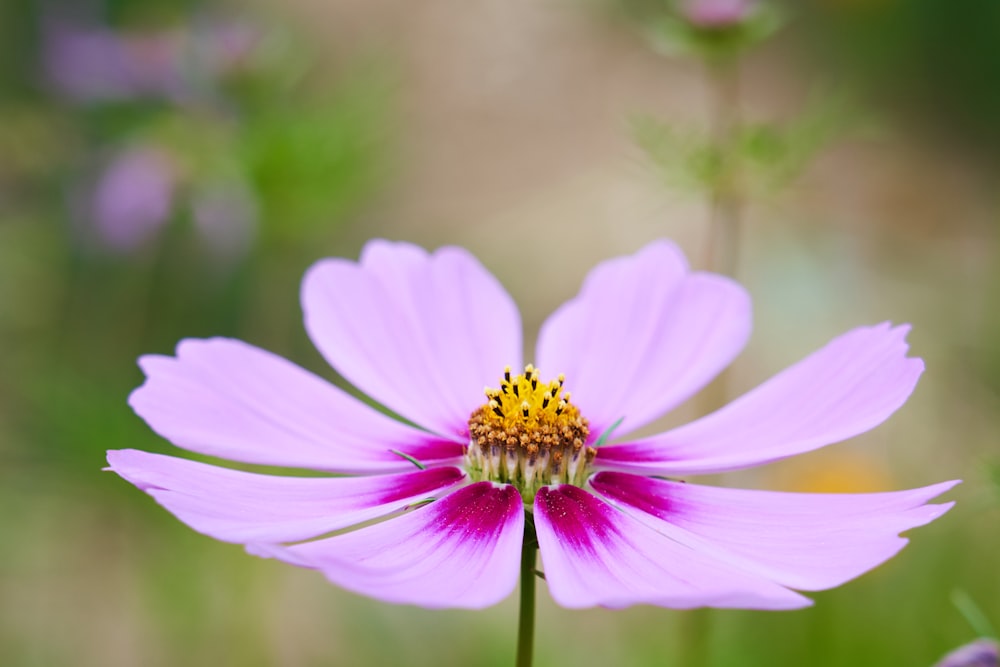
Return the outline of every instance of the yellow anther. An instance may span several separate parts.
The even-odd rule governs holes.
[[[539,487],[553,483],[568,483],[581,486],[586,482],[590,462],[597,451],[586,446],[589,436],[589,425],[576,406],[570,402],[570,393],[563,391],[564,375],[560,374],[556,380],[544,383],[537,368],[528,363],[521,374],[512,374],[509,366],[504,369],[504,376],[498,388],[483,388],[488,401],[472,414],[469,421],[469,469],[474,479],[513,484],[521,491],[523,498],[529,505]]]

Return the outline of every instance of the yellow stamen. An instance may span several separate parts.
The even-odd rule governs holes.
[[[484,393],[488,401],[471,415],[469,423],[470,444],[467,453],[470,471],[475,479],[509,483],[518,487],[525,502],[530,503],[540,486],[555,483],[567,483],[582,486],[586,479],[588,465],[596,453],[593,448],[585,447],[589,433],[588,422],[570,401],[570,393],[561,391],[566,378],[561,373],[554,382],[541,382],[539,370],[529,363],[522,374],[512,375],[509,367],[505,368],[499,391],[486,386]]]

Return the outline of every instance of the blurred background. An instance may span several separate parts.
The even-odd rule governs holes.
[[[469,247],[502,280],[522,308],[529,343],[546,315],[572,295],[592,264],[666,235],[704,268],[712,197],[720,188],[710,129],[718,112],[717,57],[736,82],[727,103],[748,131],[739,147],[742,240],[737,274],[755,298],[755,334],[728,378],[731,394],[745,391],[850,327],[887,320],[914,324],[909,343],[928,368],[913,398],[887,424],[854,441],[721,481],[750,487],[821,491],[891,490],[962,477],[952,513],[913,534],[912,545],[883,567],[834,591],[815,594],[815,608],[787,613],[720,611],[696,616],[711,666],[927,665],[976,636],[969,614],[1000,624],[1000,447],[1000,238],[1000,4],[970,0],[812,0],[752,9],[721,26],[658,0],[311,0],[224,2],[197,0],[3,0],[0,17],[0,664],[18,666],[509,665],[514,658],[516,600],[482,612],[430,612],[371,601],[332,587],[314,573],[247,556],[242,549],[194,533],[101,466],[110,447],[181,453],[155,436],[125,404],[142,377],[134,361],[141,353],[170,353],[182,337],[233,336],[272,350],[336,381],[304,335],[297,295],[301,274],[325,255],[356,256],[365,239],[380,237]],[[556,608],[540,584],[537,665],[681,665],[690,615],[656,608],[574,611]],[[714,53],[722,32],[754,43],[736,55]],[[674,424],[698,413],[695,403],[666,418]]]

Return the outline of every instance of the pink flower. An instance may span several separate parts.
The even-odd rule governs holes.
[[[144,33],[117,32],[98,23],[65,21],[57,17],[50,17],[44,22],[42,34],[43,61],[46,77],[57,92],[81,103],[90,103],[163,98],[175,99],[183,96],[184,83],[183,35],[169,31]]]
[[[981,638],[959,648],[945,656],[940,662],[936,663],[935,667],[997,667],[1000,662],[1000,647],[996,641],[991,639]]]
[[[152,146],[139,146],[125,149],[116,155],[101,175],[93,192],[92,215],[98,236],[106,247],[119,252],[131,252],[149,242],[169,219],[177,183],[176,171],[169,157],[164,151]]]
[[[717,29],[730,27],[741,23],[746,20],[754,8],[755,3],[750,0],[684,0],[681,6],[681,13],[691,24],[704,29]]]
[[[851,437],[879,425],[906,401],[924,367],[919,359],[907,358],[906,327],[877,326],[854,329],[717,412],[659,435],[640,438],[628,436],[693,395],[736,357],[750,334],[750,297],[737,283],[717,275],[689,271],[681,252],[667,241],[654,242],[633,256],[606,261],[590,272],[579,295],[552,314],[542,327],[535,357],[540,367],[521,367],[522,339],[518,309],[499,283],[468,252],[452,246],[430,253],[409,244],[372,241],[357,262],[328,258],[309,269],[301,291],[307,331],[327,361],[358,389],[417,426],[393,419],[292,363],[238,340],[183,340],[174,357],[146,356],[139,361],[148,378],[129,403],[159,434],[191,452],[243,462],[341,473],[347,476],[301,477],[258,474],[133,450],[108,452],[111,467],[197,531],[320,572],[339,586],[386,601],[434,607],[482,608],[504,599],[516,586],[526,515],[536,531],[548,588],[564,607],[654,605],[792,609],[811,603],[793,589],[812,591],[838,586],[890,558],[907,542],[897,534],[941,516],[952,504],[925,505],[957,482],[892,493],[849,495],[803,494],[715,488],[676,481],[667,477],[734,470],[774,461]],[[330,537],[318,537],[375,519],[386,519]],[[610,446],[600,437],[617,424]]]
[[[262,36],[261,32],[249,24],[200,18],[189,28],[164,28],[142,31],[113,29],[93,20],[71,20],[67,17],[53,15],[45,17],[42,24],[42,57],[44,73],[54,92],[80,103],[101,103],[146,100],[160,100],[181,103],[206,95],[206,90],[228,76],[242,71],[248,66]]]

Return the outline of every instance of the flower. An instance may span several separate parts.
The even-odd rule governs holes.
[[[114,253],[125,255],[137,253],[160,237],[177,209],[189,198],[192,227],[199,239],[218,261],[234,261],[245,255],[252,245],[257,222],[257,203],[253,192],[246,182],[235,175],[225,178],[206,179],[194,177],[183,169],[169,151],[152,143],[139,143],[122,148],[114,153],[97,179],[90,194],[87,235],[92,235],[101,247]]]
[[[41,28],[43,70],[51,91],[77,104],[98,104],[151,101],[185,104],[200,98],[211,99],[213,89],[227,78],[246,69],[263,34],[252,26],[241,22],[195,17],[192,26],[163,27],[150,30],[113,29],[95,20],[74,20],[58,15],[45,16]]]
[[[101,103],[143,99],[178,98],[185,86],[182,57],[183,36],[175,32],[138,33],[118,32],[96,23],[67,21],[57,17],[48,17],[43,26],[42,54],[45,73],[55,92],[79,103]]]
[[[710,30],[727,28],[741,24],[748,18],[754,8],[754,3],[750,0],[685,0],[681,5],[681,14],[693,25],[699,28]]]
[[[168,153],[153,146],[144,145],[125,149],[116,154],[102,173],[94,189],[92,207],[94,227],[102,244],[115,251],[125,253],[133,251],[149,242],[170,218],[177,182],[176,172]]]
[[[935,667],[997,667],[1000,662],[998,658],[999,647],[996,640],[981,638],[959,648],[946,655],[940,662],[936,663]]]
[[[194,228],[202,240],[218,259],[227,260],[237,259],[247,254],[253,244],[258,218],[258,206],[255,194],[247,182],[231,177],[228,182],[221,180],[215,183],[199,184],[199,188],[192,194],[191,215]]]
[[[840,585],[892,557],[907,542],[897,534],[935,519],[952,506],[924,504],[958,482],[890,493],[843,495],[787,493],[716,488],[677,481],[676,476],[729,471],[774,461],[857,435],[878,425],[906,401],[924,367],[919,359],[907,358],[906,327],[876,326],[852,330],[728,405],[691,423],[648,438],[628,436],[701,389],[739,353],[750,333],[750,298],[739,284],[718,275],[689,271],[682,253],[668,241],[653,242],[633,256],[606,261],[590,272],[579,295],[555,311],[541,328],[535,359],[521,374],[521,326],[517,307],[495,278],[468,252],[451,246],[429,253],[411,244],[372,241],[358,261],[324,259],[307,271],[301,292],[307,331],[322,354],[357,389],[417,426],[389,417],[318,377],[262,349],[232,339],[184,340],[174,356],[144,356],[139,362],[148,377],[129,402],[156,432],[183,449],[239,462],[312,469],[345,476],[301,477],[252,473],[135,450],[109,451],[110,467],[197,531],[246,546],[249,552],[321,571],[334,584],[385,601],[435,607],[479,608],[499,602],[515,588],[524,531],[535,530],[550,594],[565,607],[653,605],[790,609],[811,603],[794,589],[813,591]]]

